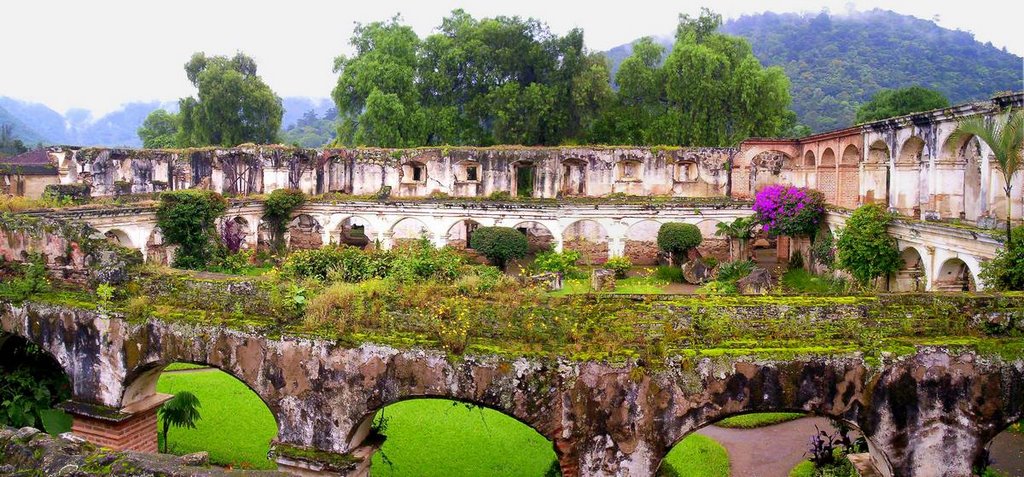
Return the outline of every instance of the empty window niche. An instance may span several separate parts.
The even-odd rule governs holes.
[[[619,162],[619,181],[639,181],[641,178],[641,169],[642,165],[639,161],[629,160]]]
[[[694,162],[681,162],[676,163],[675,172],[675,180],[678,182],[696,182],[699,178],[699,172],[698,165]]]
[[[465,166],[466,178],[467,181],[479,181],[479,166],[474,164]]]
[[[416,162],[411,162],[404,165],[403,183],[425,183],[427,176],[424,164]]]

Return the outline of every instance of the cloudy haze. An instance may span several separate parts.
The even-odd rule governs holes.
[[[240,49],[256,59],[262,78],[281,96],[327,97],[337,78],[331,70],[334,56],[352,51],[347,41],[355,22],[369,22],[388,18],[397,13],[422,36],[430,33],[452,9],[463,8],[476,17],[503,15],[532,16],[545,22],[559,35],[574,27],[583,28],[588,48],[599,52],[646,35],[667,35],[674,31],[678,13],[696,14],[703,3],[633,0],[612,4],[592,1],[518,0],[512,3],[481,0],[322,2],[292,0],[274,2],[191,0],[169,2],[123,1],[36,0],[6,3],[0,41],[4,46],[4,69],[0,73],[0,95],[43,103],[61,113],[75,106],[90,109],[97,116],[115,109],[127,101],[171,100],[194,93],[181,67],[194,51],[229,55]],[[1006,9],[1001,1],[974,2],[966,9],[963,2],[911,0],[890,4],[876,0],[815,2],[795,0],[759,1],[717,0],[712,7],[727,18],[769,10],[779,12],[817,12],[826,7],[833,13],[881,8],[936,21],[943,27],[970,31],[979,40],[1024,56],[1024,36],[1019,33],[1019,16],[992,14]]]

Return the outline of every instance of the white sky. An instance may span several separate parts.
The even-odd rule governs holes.
[[[3,68],[0,72],[0,95],[43,103],[62,113],[73,106],[89,109],[97,116],[119,108],[122,103],[140,100],[173,100],[193,93],[182,68],[193,51],[231,55],[238,49],[255,58],[262,78],[281,96],[328,97],[337,77],[331,71],[334,56],[352,51],[347,41],[355,22],[383,21],[398,12],[422,36],[430,33],[451,10],[460,7],[477,17],[504,15],[532,16],[546,22],[558,35],[574,27],[583,27],[588,48],[599,52],[646,35],[673,34],[679,12],[694,14],[706,3],[727,18],[769,10],[780,12],[817,12],[827,8],[834,13],[879,7],[927,19],[937,19],[941,26],[973,32],[976,38],[1024,57],[1024,36],[1020,31],[1020,14],[1006,11],[1005,0],[958,1],[904,0],[895,3],[876,0],[766,0],[754,2],[741,0],[689,1],[620,0],[607,7],[599,0],[564,1],[552,0],[437,0],[405,1],[383,0],[338,1],[282,0],[277,2],[221,0],[140,1],[23,0],[6,2],[0,9],[0,43],[3,47]]]

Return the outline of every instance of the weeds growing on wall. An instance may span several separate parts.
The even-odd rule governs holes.
[[[208,190],[189,189],[162,193],[156,215],[158,224],[166,242],[179,246],[174,261],[174,266],[187,269],[203,269],[213,258],[217,240],[216,221],[227,209],[227,201],[219,194]]]

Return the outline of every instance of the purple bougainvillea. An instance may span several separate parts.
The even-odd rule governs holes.
[[[753,208],[759,222],[764,230],[773,236],[785,235],[794,236],[811,236],[817,230],[824,212],[824,197],[820,192],[791,186],[773,185],[763,188],[755,197]]]

